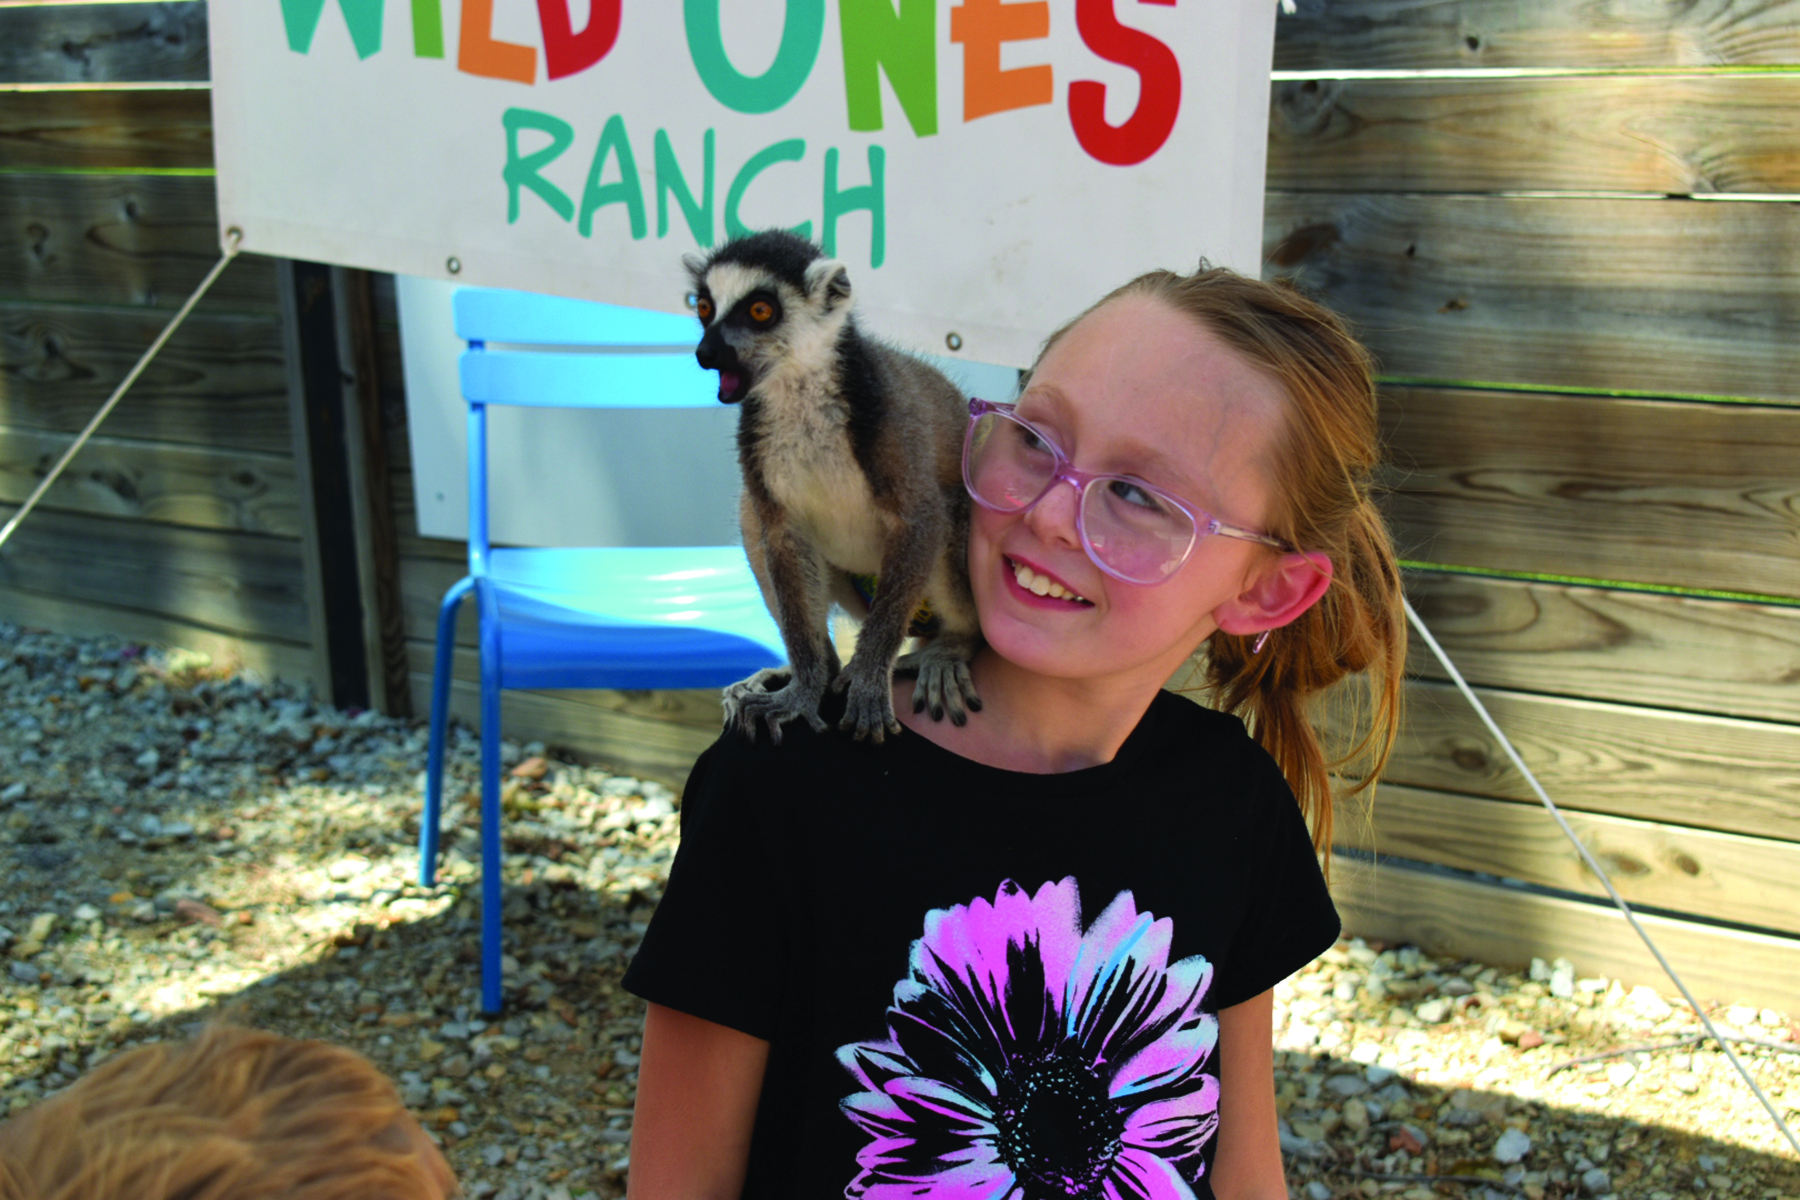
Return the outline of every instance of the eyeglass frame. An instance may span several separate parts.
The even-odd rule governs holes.
[[[1137,477],[1116,473],[1089,472],[1075,467],[1061,447],[1044,430],[1016,413],[1016,406],[971,397],[969,403],[970,420],[965,431],[961,465],[965,489],[973,501],[991,511],[1019,516],[1034,509],[1060,482],[1066,482],[1076,489],[1075,528],[1084,550],[1097,567],[1114,579],[1139,586],[1154,586],[1168,581],[1179,571],[1202,539],[1215,535],[1244,540],[1291,552],[1289,544],[1276,537],[1223,521],[1159,487]],[[1087,536],[1083,514],[1088,488],[1097,481],[1123,481],[1152,495],[1187,516],[1194,531],[1186,547],[1160,579],[1149,581],[1132,579],[1103,561]],[[991,414],[1023,426],[1051,450],[1055,468],[1041,491],[1028,503],[1018,508],[1001,507],[980,497],[970,477],[974,430],[981,419]]]

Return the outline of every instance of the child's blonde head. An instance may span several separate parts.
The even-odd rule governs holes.
[[[1365,787],[1380,774],[1397,733],[1406,648],[1406,627],[1397,562],[1385,524],[1371,501],[1371,485],[1380,454],[1371,358],[1335,314],[1284,284],[1266,282],[1205,265],[1190,276],[1161,270],[1140,276],[1102,299],[1094,309],[1123,296],[1150,297],[1195,320],[1280,384],[1291,404],[1272,454],[1276,505],[1264,530],[1300,550],[1327,556],[1335,571],[1323,598],[1290,624],[1272,631],[1261,653],[1254,653],[1254,637],[1214,632],[1205,649],[1205,675],[1218,707],[1239,714],[1279,764],[1301,803],[1320,849],[1329,847],[1332,824],[1331,770],[1352,766]],[[1328,759],[1312,721],[1313,700],[1347,675],[1365,672],[1368,679],[1367,731],[1342,754]],[[1046,350],[1074,323],[1049,338]]]
[[[116,1056],[61,1092],[0,1125],[0,1200],[419,1200],[443,1200],[458,1193],[448,1165],[403,1104],[390,1081],[356,1053],[321,1041],[299,1041],[245,1029],[218,1025],[188,1044],[145,1046]]]

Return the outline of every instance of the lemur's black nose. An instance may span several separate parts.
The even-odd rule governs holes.
[[[730,347],[725,344],[716,327],[706,330],[696,350],[696,358],[702,369],[711,370],[720,369],[723,364],[721,351],[727,356],[736,357],[731,355]]]

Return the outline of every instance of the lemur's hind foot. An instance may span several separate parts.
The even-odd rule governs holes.
[[[725,728],[735,726],[748,738],[755,740],[759,721],[766,727],[773,743],[779,744],[782,737],[781,725],[796,718],[805,718],[816,732],[823,732],[828,726],[818,712],[823,690],[807,688],[797,681],[788,667],[762,669],[746,679],[725,688],[722,695]]]
[[[966,724],[969,712],[981,711],[982,703],[973,683],[969,664],[980,644],[978,635],[944,632],[916,652],[900,657],[896,663],[896,673],[917,675],[918,680],[913,693],[913,712],[929,712],[933,720],[942,720],[947,716],[957,727]]]
[[[845,712],[838,725],[840,730],[852,733],[856,741],[868,740],[880,745],[888,735],[898,736],[903,728],[894,711],[892,703],[892,676],[885,663],[872,663],[858,655],[833,681],[832,690],[847,692]]]

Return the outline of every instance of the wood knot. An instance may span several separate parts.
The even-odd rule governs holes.
[[[30,253],[40,264],[48,266],[56,260],[51,248],[51,234],[49,229],[41,223],[33,222],[26,226],[26,232]]]
[[[1451,754],[1452,762],[1460,769],[1473,773],[1484,773],[1488,770],[1490,761],[1488,755],[1481,749],[1474,747],[1457,747]]]
[[[1596,857],[1609,872],[1617,876],[1642,877],[1652,873],[1652,868],[1642,860],[1621,852],[1610,852],[1596,855]]]
[[[1307,225],[1289,232],[1275,248],[1271,255],[1271,261],[1279,267],[1293,267],[1314,256],[1328,251],[1343,239],[1337,225],[1327,222]]]

